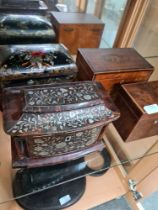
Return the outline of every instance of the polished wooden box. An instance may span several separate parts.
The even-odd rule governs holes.
[[[124,141],[129,142],[127,141],[132,141],[151,136],[157,135],[158,133],[158,108],[156,111],[155,107],[158,103],[158,81],[155,81],[151,82],[145,82],[121,85],[116,91],[117,91],[116,97],[114,102],[120,110],[121,116],[114,124],[117,130],[123,139]],[[154,107],[154,113],[146,111],[145,106],[149,106],[147,107],[153,110]]]
[[[78,80],[93,80],[101,82],[105,89],[110,93],[112,90],[113,86],[119,83],[127,83],[141,81],[147,81],[152,73],[153,71],[153,67],[140,55],[134,49],[130,48],[115,48],[111,49],[79,49],[78,51],[76,64],[77,64],[79,72],[78,73]]]
[[[72,54],[76,54],[78,48],[98,48],[99,46],[104,26],[103,22],[96,17],[90,14],[78,13],[74,13],[56,12],[52,12],[51,14],[51,18],[54,29],[55,29],[57,41],[58,43],[62,43],[69,49]]]
[[[32,167],[44,165],[52,165],[70,160],[81,157],[90,152],[102,149],[104,146],[100,146],[102,138],[102,133],[105,126],[119,117],[119,112],[106,93],[101,84],[93,82],[73,82],[75,83],[54,84],[39,86],[25,86],[21,87],[5,88],[3,94],[4,98],[3,103],[3,109],[4,129],[7,134],[11,135],[14,142],[13,148],[16,148],[16,155],[19,159],[14,166],[21,167],[27,166]]]

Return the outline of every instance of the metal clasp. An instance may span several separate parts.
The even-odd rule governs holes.
[[[137,191],[137,182],[135,180],[129,179],[128,181],[128,185],[131,192],[132,192],[133,196],[136,201],[142,198],[143,197],[142,193]]]

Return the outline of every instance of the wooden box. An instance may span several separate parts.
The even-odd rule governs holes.
[[[15,166],[26,166],[33,167],[42,165],[57,164],[72,159],[78,158],[93,151],[99,150],[101,142],[103,129],[109,123],[115,120],[119,117],[119,113],[101,85],[94,82],[73,82],[75,83],[56,84],[37,86],[28,86],[8,88],[4,89],[3,111],[4,127],[6,133],[12,136],[17,151],[17,155],[19,158],[19,162]]]
[[[133,49],[129,48],[114,48],[112,49],[79,49],[78,51],[76,64],[77,64],[79,72],[78,73],[78,80],[93,80],[101,82],[105,89],[110,93],[111,93],[112,89],[115,84],[122,83],[127,83],[141,81],[147,81],[152,73],[153,71],[153,67],[140,55]]]
[[[117,94],[114,102],[120,110],[121,116],[114,124],[117,130],[125,142],[126,141],[132,141],[151,136],[157,135],[158,133],[158,109],[153,112],[155,113],[148,114],[151,112],[146,111],[145,106],[146,106],[151,109],[152,108],[153,109],[158,103],[158,81],[153,81],[155,82],[147,82],[128,84],[121,85],[121,87],[117,90]],[[157,104],[152,107],[149,107],[149,105],[154,105],[152,104]]]
[[[104,28],[104,24],[98,18],[94,16],[89,14],[79,13],[74,13],[56,12],[52,12],[51,14],[51,18],[53,26],[57,36],[56,35],[57,41],[58,43],[62,43],[69,49],[72,54],[76,54],[78,48],[98,48],[99,46],[102,34]]]

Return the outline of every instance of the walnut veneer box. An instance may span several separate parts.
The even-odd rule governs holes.
[[[72,54],[76,54],[78,48],[98,48],[99,46],[104,26],[103,22],[96,17],[90,14],[76,13],[55,12],[51,12],[51,18],[53,26],[57,35],[57,40],[55,40],[59,43],[63,43],[69,50]]]
[[[117,92],[117,96],[114,101],[116,105],[119,109],[121,113],[121,116],[114,124],[119,133],[125,142],[126,141],[132,141],[151,136],[158,135],[158,85],[158,81],[154,81],[152,82],[145,82],[121,85]]]
[[[141,81],[147,81],[152,73],[153,71],[153,66],[148,63],[142,56],[137,53],[137,51],[131,48],[114,48],[112,49],[79,49],[78,51],[76,64],[77,64],[79,72],[78,73],[78,80],[93,80],[101,82],[105,89],[107,89],[109,93],[110,93],[114,85],[120,83],[127,83]]]

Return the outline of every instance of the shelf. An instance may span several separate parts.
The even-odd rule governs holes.
[[[138,141],[136,141],[125,143],[122,139],[113,125],[114,124],[110,124],[107,128],[105,133],[111,144],[114,150],[120,161],[122,161],[135,160],[125,165],[126,170],[129,171],[131,168],[137,161],[136,159],[142,157],[154,144],[157,140],[158,135],[152,137],[144,138]]]

